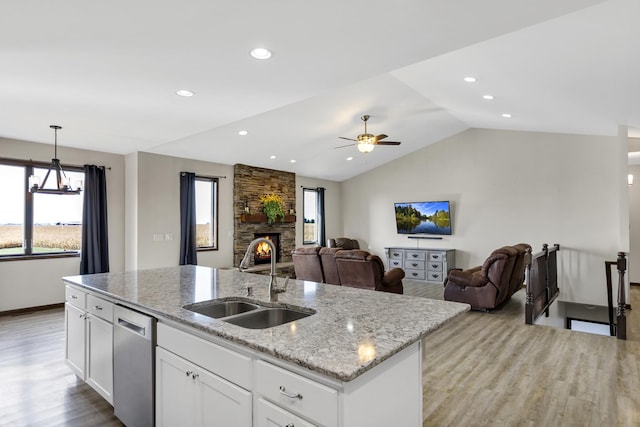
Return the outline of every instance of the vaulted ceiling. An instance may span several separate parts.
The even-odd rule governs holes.
[[[403,0],[399,1],[365,0],[306,2],[298,0],[153,0],[94,2],[71,0],[44,2],[4,0],[0,17],[0,136],[52,144],[51,123],[63,126],[57,138],[60,145],[124,154],[143,151],[229,164],[240,163],[294,172],[302,175],[342,181],[471,127],[616,136],[619,124],[629,126],[633,135],[640,126],[640,27],[635,21],[640,14],[638,0],[482,0]],[[365,155],[353,147],[334,149],[346,143],[338,136],[354,137],[363,131],[361,115],[370,114],[369,131],[403,142],[400,146],[382,146]],[[256,60],[248,54],[255,47],[266,47],[274,53],[269,60]],[[180,88],[194,91],[192,98],[175,95]],[[477,79],[473,84],[462,80],[470,75]]]

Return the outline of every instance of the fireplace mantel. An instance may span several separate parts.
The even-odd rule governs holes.
[[[242,214],[239,220],[243,223],[255,223],[253,224],[262,223],[267,223],[267,218],[266,214]],[[274,223],[295,223],[296,219],[296,215],[285,215],[284,219],[275,221]]]

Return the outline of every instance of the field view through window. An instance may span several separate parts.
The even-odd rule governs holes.
[[[72,251],[79,251],[81,244],[83,195],[53,195],[36,193],[32,195],[31,206],[33,217],[32,223],[25,223],[25,216],[28,200],[26,186],[27,166],[4,165],[0,166],[0,182],[6,183],[0,191],[1,196],[5,202],[0,210],[0,255],[11,255],[53,253]],[[65,172],[72,180],[81,181],[85,178],[82,172],[70,172]],[[48,169],[34,168],[34,174],[41,176],[41,182]],[[27,251],[26,235],[32,233],[32,249]],[[49,177],[46,187],[55,187],[55,178]]]

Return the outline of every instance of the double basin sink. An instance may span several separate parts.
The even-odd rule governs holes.
[[[284,324],[307,317],[315,313],[312,309],[299,308],[295,309],[278,305],[272,306],[263,305],[262,303],[232,298],[229,298],[185,305],[183,308],[196,313],[249,329],[264,329]]]

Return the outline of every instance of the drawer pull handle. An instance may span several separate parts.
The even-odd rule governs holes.
[[[286,427],[295,427],[293,423],[289,423],[284,426]]]
[[[188,370],[188,371],[185,372],[186,376],[188,377],[192,375],[193,373],[193,372]]]
[[[412,254],[413,259],[414,258],[417,258],[418,256],[418,254]]]
[[[419,265],[416,263],[412,263],[413,268],[414,267],[417,267]]]
[[[438,259],[439,257],[439,255],[433,255],[431,256],[435,259]]]
[[[399,253],[393,253],[394,256],[399,256]]]
[[[432,264],[432,267],[435,268],[439,267],[439,264]]]
[[[418,276],[418,274],[414,272],[411,274],[414,276]]]
[[[102,310],[102,307],[97,305],[96,304],[93,308],[96,310]]]
[[[283,386],[279,386],[280,394],[281,394],[291,399],[298,399],[302,400],[303,398],[303,396],[299,393],[293,394],[287,393],[285,387]]]
[[[71,295],[72,300],[73,299],[77,299],[78,297],[75,295]]]

